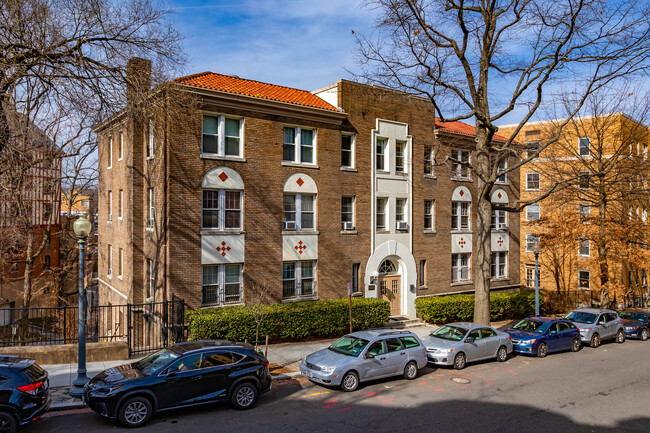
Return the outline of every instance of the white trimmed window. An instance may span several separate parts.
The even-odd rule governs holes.
[[[155,218],[154,195],[154,190],[153,188],[149,188],[149,214],[147,223],[147,227],[152,227],[154,226]]]
[[[122,279],[123,275],[123,249],[121,248],[119,248],[118,253],[118,278]]]
[[[311,164],[315,164],[315,138],[316,132],[314,129],[310,129],[297,127],[284,127],[283,138],[283,161],[288,162]]]
[[[341,166],[348,168],[353,168],[355,164],[354,157],[354,148],[355,136],[350,134],[342,134],[341,141]]]
[[[530,158],[537,155],[539,151],[540,147],[540,142],[538,141],[529,141],[531,142],[526,142],[526,158]]]
[[[405,173],[405,165],[406,141],[395,141],[395,173]]]
[[[284,207],[284,215],[283,230],[315,230],[315,195],[309,194],[285,194],[283,199]]]
[[[113,265],[112,256],[112,245],[108,245],[108,265],[107,276],[110,278],[112,278],[112,263]]]
[[[109,190],[108,193],[108,214],[107,221],[112,221],[112,201],[113,203],[112,196],[112,191]]]
[[[590,178],[591,176],[589,171],[587,170],[580,170],[578,177],[578,179],[579,189],[586,190],[590,189]]]
[[[643,144],[642,147],[642,156],[644,161],[648,159],[648,146],[647,144]]]
[[[113,152],[113,138],[111,135],[109,138],[108,161],[107,168],[110,169],[112,168]]]
[[[493,252],[491,255],[491,278],[502,278],[507,277],[507,252]]]
[[[434,226],[435,222],[434,218],[435,200],[424,200],[424,230],[434,230]]]
[[[578,213],[579,211],[580,218],[584,220],[588,218],[590,214],[590,205],[588,204],[579,204],[578,207],[579,205]]]
[[[123,160],[124,150],[124,135],[123,130],[120,130],[119,133],[119,142],[118,157],[118,161],[119,161]]]
[[[401,198],[396,198],[395,214],[396,226],[397,230],[406,230],[405,225],[407,222],[406,212],[407,210],[407,199]]]
[[[341,230],[354,230],[355,225],[354,222],[354,212],[355,196],[343,196],[341,202]]]
[[[118,218],[119,220],[123,219],[123,215],[124,197],[124,192],[121,188],[119,191],[118,204]]]
[[[540,176],[538,172],[529,172],[527,173],[526,174],[526,190],[539,190],[540,188]]]
[[[507,161],[508,160],[504,159],[498,163],[497,172],[498,177],[496,178],[496,182],[499,183],[507,183],[507,173],[504,172],[507,168]]]
[[[387,202],[388,202],[387,198],[376,198],[376,230],[386,230],[386,214]]]
[[[470,165],[471,151],[456,150],[452,150],[452,158],[456,160],[454,164],[453,171],[452,175],[456,178],[461,179],[469,179],[471,175]]]
[[[148,134],[146,150],[147,148],[146,158],[153,158],[155,153],[155,124],[153,119],[149,120]]]
[[[424,150],[424,175],[434,176],[435,158],[435,151],[433,145],[425,145]]]
[[[302,262],[287,262],[283,263],[283,299],[288,299],[304,297],[311,297],[315,296],[315,261],[304,261]]]
[[[242,303],[242,264],[230,264],[228,265],[206,265],[202,266],[202,305],[220,305]]]
[[[590,154],[590,139],[586,137],[581,137],[583,138],[579,138],[579,154],[582,156],[589,156]]]
[[[376,171],[387,171],[386,162],[386,157],[387,139],[383,138],[376,138]]]
[[[540,205],[538,204],[534,204],[526,206],[526,221],[531,221],[538,220],[540,217]]]
[[[578,288],[580,289],[589,290],[590,288],[590,271],[586,270],[579,270],[578,273]]]
[[[533,247],[535,243],[539,244],[540,240],[540,238],[531,234],[526,234],[525,237],[525,248],[526,252],[533,252]]]
[[[526,265],[526,287],[529,288],[534,288],[535,286],[535,266],[533,265]]]
[[[452,283],[455,282],[470,281],[471,277],[470,259],[471,257],[470,253],[463,253],[461,254],[452,254],[452,278],[451,276]]]
[[[462,202],[452,201],[451,218],[451,230],[469,230],[470,226],[470,202]]]
[[[202,229],[214,229],[218,230],[231,229],[242,229],[242,191],[224,190],[210,190],[204,189],[202,192]]]
[[[504,210],[492,210],[491,222],[491,226],[492,230],[503,230],[507,229],[507,212]]]
[[[207,155],[226,156],[241,157],[243,153],[242,151],[241,138],[243,134],[243,124],[242,119],[211,115],[203,115],[202,128],[202,154]]]
[[[148,259],[148,263],[149,283],[149,297],[155,299],[155,264],[154,260],[150,259]]]
[[[590,255],[590,243],[589,239],[588,239],[583,238],[579,239],[579,255],[585,257],[589,257]]]

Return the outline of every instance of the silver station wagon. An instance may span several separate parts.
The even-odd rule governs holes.
[[[411,332],[380,329],[355,332],[342,337],[327,348],[313,353],[303,358],[300,367],[301,374],[316,383],[332,386],[340,386],[343,391],[352,391],[356,390],[360,382],[400,375],[409,380],[415,379],[420,369],[428,365],[424,346],[418,337]]]

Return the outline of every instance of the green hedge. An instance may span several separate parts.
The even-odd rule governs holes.
[[[473,321],[474,295],[470,294],[464,295],[434,296],[417,298],[415,304],[417,315],[426,322],[440,324],[458,321]],[[490,293],[490,320],[495,321],[500,320],[519,319],[534,314],[535,308],[535,297],[533,292],[518,292],[514,293]],[[540,304],[543,304],[543,299],[540,294]]]
[[[293,341],[318,337],[326,337],[343,335],[349,331],[348,299],[339,300],[311,301],[260,306],[265,314],[260,330],[260,339],[267,335],[273,342]],[[251,306],[237,306],[188,311],[186,318],[191,340],[216,339],[225,339],[237,341],[255,341],[256,326]],[[362,298],[352,300],[353,328],[359,330],[385,326],[389,319],[390,308],[388,302],[376,299]]]

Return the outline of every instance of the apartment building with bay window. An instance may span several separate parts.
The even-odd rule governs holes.
[[[151,116],[118,114],[97,127],[100,146],[100,261],[99,266],[100,296],[105,302],[161,300],[177,295],[194,307],[254,303],[264,291],[266,303],[347,297],[348,287],[367,296],[390,300],[392,313],[415,315],[414,302],[417,296],[473,291],[475,240],[472,235],[476,193],[471,171],[466,165],[441,163],[454,152],[461,152],[461,160],[470,163],[474,150],[474,127],[459,122],[439,123],[426,100],[392,90],[343,80],[315,92],[311,92],[208,72],[175,79],[174,89],[195,96],[197,106],[180,116],[165,110],[165,103],[156,103]],[[495,255],[493,288],[501,290],[519,288],[519,216],[494,214],[493,249]],[[508,203],[518,199],[519,172],[510,172],[494,190],[494,202]],[[109,161],[111,141],[124,136],[124,165]],[[105,216],[114,214],[118,195],[124,214],[119,222]]]

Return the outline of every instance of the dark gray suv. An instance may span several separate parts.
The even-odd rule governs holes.
[[[625,340],[625,332],[623,323],[615,311],[607,309],[597,309],[582,308],[571,311],[565,318],[573,322],[579,329],[582,342],[588,343],[592,347],[598,347],[603,340],[614,339],[618,343],[623,343]]]

